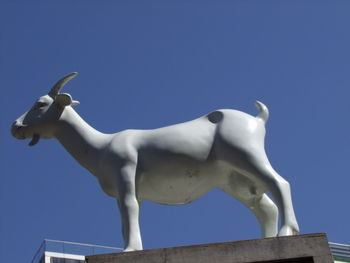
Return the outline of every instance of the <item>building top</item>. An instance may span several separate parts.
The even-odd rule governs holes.
[[[85,263],[85,256],[88,255],[100,254],[121,252],[123,250],[120,248],[90,244],[88,244],[56,240],[45,239],[40,246],[31,262],[32,263]]]
[[[114,247],[97,245],[55,240],[45,239],[40,246],[31,262],[32,263],[85,263],[85,256],[90,255],[114,253],[122,252],[123,249]],[[333,256],[336,263],[350,262],[350,245],[341,244],[330,242],[329,241],[329,245]]]

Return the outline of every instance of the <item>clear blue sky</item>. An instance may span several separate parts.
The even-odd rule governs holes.
[[[254,100],[259,99],[270,108],[270,119],[267,125],[266,149],[271,162],[277,171],[291,183],[295,209],[302,233],[327,232],[330,242],[350,243],[349,217],[350,109],[350,1],[343,0],[291,1],[247,0],[238,1],[220,0],[140,1],[46,0],[1,0],[0,5],[0,82],[3,101],[0,105],[1,174],[0,189],[0,252],[3,262],[29,262],[42,240],[46,238],[123,247],[119,215],[115,201],[103,193],[94,177],[76,163],[56,140],[42,140],[34,147],[28,147],[27,142],[14,139],[9,132],[11,123],[32,105],[35,99],[48,91],[59,77],[76,70],[80,74],[66,86],[65,90],[82,103],[75,110],[92,126],[103,132],[110,133],[129,128],[149,129],[189,120],[219,108],[235,108],[255,115]],[[144,248],[153,248],[256,238],[260,237],[259,227],[253,215],[237,201],[217,190],[187,206],[164,206],[143,202],[141,220]]]

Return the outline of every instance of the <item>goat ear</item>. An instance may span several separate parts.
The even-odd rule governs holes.
[[[80,104],[80,102],[79,101],[73,100],[71,104],[71,106],[75,106]]]
[[[66,93],[62,93],[58,94],[55,98],[55,102],[59,105],[63,107],[69,106],[72,105],[73,101],[71,95],[70,95]]]

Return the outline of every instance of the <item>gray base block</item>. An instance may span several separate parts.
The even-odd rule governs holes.
[[[147,250],[131,252],[97,255],[87,256],[87,263],[248,263],[252,262],[256,263],[265,262],[285,262],[292,263],[296,262],[311,263],[333,263],[333,259],[328,244],[326,234],[322,233],[311,234],[250,240],[231,242],[197,245]]]

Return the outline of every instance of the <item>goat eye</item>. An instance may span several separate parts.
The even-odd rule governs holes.
[[[35,106],[36,109],[42,108],[43,107],[47,105],[43,102],[37,102]]]

